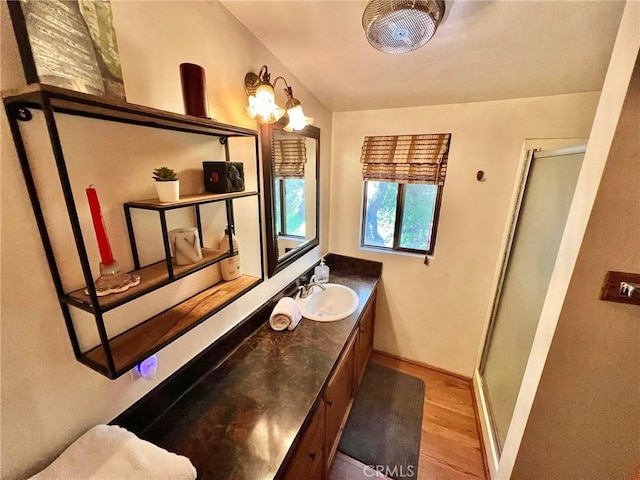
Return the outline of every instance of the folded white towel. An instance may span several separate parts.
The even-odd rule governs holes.
[[[123,480],[154,480],[158,479],[185,480],[192,480],[196,478],[196,470],[188,458],[171,453],[149,442],[140,439],[130,432],[118,426],[98,425],[88,431],[72,444],[49,466],[29,480]]]
[[[283,297],[278,301],[271,314],[269,320],[271,326],[273,330],[280,331],[287,329],[292,330],[296,328],[302,317],[302,315],[294,299],[289,297]]]

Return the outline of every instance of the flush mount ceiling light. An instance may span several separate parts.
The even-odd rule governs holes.
[[[382,52],[392,54],[398,54],[410,52],[426,44],[433,36],[444,15],[444,2],[440,0],[371,0],[364,10],[362,22],[368,42],[376,49]]]
[[[287,125],[284,129],[287,131],[300,130],[313,123],[313,118],[304,115],[300,101],[293,97],[292,89],[288,84],[285,78],[280,76],[276,78],[272,85],[270,81],[270,74],[266,65],[264,65],[258,74],[251,72],[247,73],[245,77],[245,91],[248,97],[249,106],[244,109],[250,118],[255,119],[262,124],[270,124],[277,121],[286,113],[288,117],[289,121]],[[285,106],[286,110],[279,107],[275,101],[275,92],[274,87],[280,79],[287,85],[284,90],[287,96],[287,101]]]

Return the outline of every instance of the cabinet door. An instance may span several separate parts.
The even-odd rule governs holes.
[[[356,391],[359,386],[370,355],[373,348],[374,329],[375,317],[375,297],[374,297],[364,313],[360,321],[359,328],[356,355],[355,379],[354,392]]]
[[[352,397],[352,388],[355,354],[355,345],[357,334],[352,338],[340,363],[329,383],[325,391],[324,395],[326,414],[325,443],[325,450],[327,454],[327,467],[331,463],[347,414]]]
[[[323,480],[324,476],[324,446],[325,404],[321,401],[315,411],[312,421],[304,433],[292,457],[289,462],[284,478],[288,480]]]

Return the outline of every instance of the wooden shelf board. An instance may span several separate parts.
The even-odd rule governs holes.
[[[186,332],[211,315],[248,291],[262,281],[259,277],[243,275],[237,279],[226,282],[221,282],[140,324],[110,340],[110,345],[116,369],[116,374],[114,378],[124,373],[141,361],[159,350],[176,338]],[[96,364],[107,368],[107,363],[103,348],[100,345],[82,354],[87,364]]]
[[[54,110],[74,115],[80,115],[122,122],[133,123],[156,128],[171,129],[223,137],[228,136],[258,136],[255,130],[221,123],[214,120],[165,111],[104,96],[91,95],[58,87],[35,83],[19,89],[10,90],[3,93],[4,102],[8,104],[26,103],[38,108],[42,103],[44,94],[49,97]]]
[[[203,193],[180,196],[180,199],[176,202],[160,202],[158,198],[129,202],[125,203],[125,207],[140,208],[156,210],[170,209],[225,200],[258,195],[258,191],[243,191],[241,192],[236,192],[221,194]]]
[[[162,261],[131,272],[140,275],[141,279],[140,284],[124,292],[105,296],[98,298],[102,311],[107,311],[140,296],[145,292],[149,292],[169,283],[169,279],[166,262]],[[227,251],[206,248],[202,248],[203,258],[200,262],[187,265],[173,265],[174,277],[181,277],[191,272],[205,267],[223,259],[227,255]],[[67,295],[73,301],[72,305],[80,304],[86,306],[89,311],[91,310],[91,302],[89,297],[83,288],[72,292]]]

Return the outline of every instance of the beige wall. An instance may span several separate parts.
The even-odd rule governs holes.
[[[111,381],[77,362],[73,356],[4,114],[0,118],[2,167],[1,182],[2,217],[1,316],[2,381],[1,400],[2,479],[23,478],[42,468],[83,432],[95,424],[110,421],[306,269],[328,248],[328,181],[321,190],[321,246],[158,353],[160,365],[156,380],[131,382],[127,376]],[[205,66],[211,115],[223,122],[255,128],[255,123],[245,116],[244,74],[250,70],[257,71],[265,62],[275,74],[285,75],[308,112],[322,130],[321,176],[330,178],[331,115],[256,38],[217,2],[112,2],[128,101],[182,113],[178,64],[189,61]],[[197,180],[188,169],[211,155],[221,155],[208,140],[193,136],[69,117],[60,120],[63,145],[73,165],[71,175],[80,185],[75,192],[80,206],[85,185],[92,182],[102,185],[99,191],[116,256],[127,266],[131,260],[123,225],[121,201],[154,195],[148,169],[163,164],[177,165],[179,170],[186,172],[184,188],[195,188]],[[1,6],[2,90],[25,84],[5,1]],[[43,134],[41,118],[24,130],[29,138],[29,150],[40,166],[52,161]],[[255,241],[259,234],[255,221],[238,234],[241,245],[252,251],[244,258],[246,267],[259,274]],[[176,298],[217,276],[195,275],[143,303],[154,304],[163,297]],[[64,219],[57,210],[55,182],[41,182],[48,212],[54,220]],[[56,249],[64,259],[64,270],[73,270],[68,282],[75,282],[74,266],[65,251],[70,241],[58,241]],[[85,208],[83,220],[92,259],[98,259]],[[142,316],[145,306],[133,305],[127,314]],[[118,309],[108,322],[119,327]],[[239,215],[252,218],[241,205]]]
[[[640,462],[640,312],[640,307],[600,301],[598,297],[606,271],[613,270],[640,273],[640,143],[638,136],[640,117],[640,62],[636,61],[636,66],[575,267],[517,458],[512,479],[561,479],[572,478],[595,479],[629,479]]]
[[[588,137],[598,98],[598,92],[559,96],[413,108],[335,113],[333,119],[331,220],[329,245],[332,252],[363,257],[383,262],[383,288],[379,295],[375,348],[410,359],[429,364],[471,377],[482,340],[481,336],[485,322],[519,161],[524,141],[528,139]],[[448,171],[442,205],[434,258],[425,266],[421,257],[382,253],[359,249],[362,184],[360,153],[364,135],[452,132]],[[486,182],[476,181],[476,170],[485,170]]]

